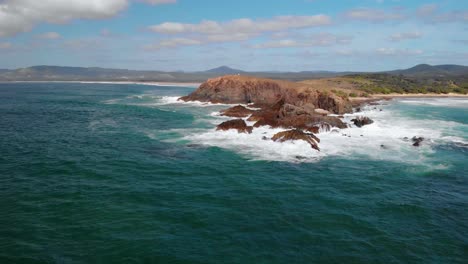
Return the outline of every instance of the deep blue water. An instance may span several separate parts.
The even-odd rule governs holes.
[[[212,128],[219,118],[212,114],[224,107],[189,104],[173,104],[174,97],[190,93],[194,88],[101,84],[39,83],[0,84],[0,263],[468,263],[468,110],[465,101],[414,101],[389,102],[382,113],[374,112],[376,125],[354,133],[362,133],[365,141],[358,138],[328,140],[325,134],[322,148],[333,146],[337,151],[326,151],[317,159],[302,161],[301,145],[285,144],[289,148],[263,153],[261,147],[248,148],[248,137],[237,139],[215,140]],[[413,132],[424,133],[428,137],[423,147],[416,150],[394,135],[398,132],[413,137]],[[386,129],[384,117],[395,118],[395,130]],[[388,134],[371,135],[383,128]]]

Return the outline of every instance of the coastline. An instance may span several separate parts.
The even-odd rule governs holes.
[[[127,81],[2,81],[4,82],[0,82],[0,84],[5,83],[82,83],[87,84],[85,83],[96,84],[128,84],[143,85],[156,86],[160,86],[191,87],[196,88],[202,83],[190,82],[147,82]]]
[[[448,97],[460,97],[464,98],[468,97],[468,94],[459,94],[455,93],[441,94],[430,93],[424,94],[420,93],[416,94],[402,94],[392,93],[390,94],[380,94],[372,95],[371,99],[372,98],[421,98],[428,97],[426,98],[443,97],[441,98]]]
[[[432,93],[422,94],[421,93],[417,94],[402,94],[393,93],[389,94],[374,94],[369,97],[355,97],[349,98],[352,103],[355,104],[367,103],[375,101],[384,100],[389,100],[399,98],[422,98],[420,99],[429,98],[468,98],[468,94],[458,94],[454,93],[442,94],[436,94]]]

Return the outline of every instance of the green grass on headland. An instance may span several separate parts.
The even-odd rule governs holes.
[[[409,77],[401,75],[381,74],[353,74],[345,77],[351,82],[352,82],[355,88],[369,94],[382,94],[399,93],[403,94],[408,93],[420,93],[424,94],[428,93],[445,94],[451,93],[468,94],[468,76],[448,76],[420,77]]]

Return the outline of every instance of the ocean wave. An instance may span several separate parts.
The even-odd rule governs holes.
[[[405,104],[417,105],[421,105],[432,106],[441,107],[462,108],[468,108],[468,98],[426,98],[422,99],[402,99],[398,101]]]
[[[349,124],[349,128],[343,129],[333,129],[327,132],[322,131],[317,136],[322,140],[319,144],[321,151],[319,152],[311,148],[309,144],[304,141],[273,142],[271,138],[277,133],[286,129],[274,129],[268,126],[255,128],[252,134],[239,133],[235,130],[223,131],[216,131],[215,126],[232,118],[220,115],[219,108],[205,108],[209,106],[233,106],[226,104],[215,104],[199,102],[187,102],[179,101],[177,96],[138,95],[137,99],[144,101],[136,104],[153,106],[170,105],[185,105],[197,108],[197,125],[203,124],[210,129],[203,129],[197,128],[166,132],[171,135],[177,135],[177,139],[207,146],[214,146],[234,151],[254,160],[285,161],[290,162],[315,162],[326,157],[341,156],[351,159],[385,160],[404,163],[424,163],[434,151],[432,145],[454,142],[466,144],[463,132],[456,133],[456,129],[467,125],[451,121],[415,119],[408,116],[397,108],[392,107],[394,103],[386,103],[382,105],[361,107],[362,112],[344,115],[343,121]],[[353,125],[351,120],[358,116],[367,116],[374,120],[374,123],[360,128]],[[424,137],[424,141],[421,147],[412,147],[411,137]],[[249,126],[255,123],[245,120]],[[171,140],[165,136],[163,140]],[[157,132],[165,135],[165,132]]]

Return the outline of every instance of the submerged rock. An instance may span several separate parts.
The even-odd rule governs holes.
[[[292,129],[294,130],[283,131],[276,134],[272,137],[272,140],[276,142],[282,142],[290,140],[303,140],[310,144],[312,148],[317,150],[320,151],[318,144],[320,141],[320,139],[316,137],[313,133],[308,133],[301,130],[296,129]]]
[[[357,127],[361,127],[365,125],[368,125],[373,123],[373,120],[367,117],[360,116],[356,118],[351,120]]]
[[[221,111],[221,115],[224,116],[234,117],[243,118],[248,116],[255,112],[254,110],[248,109],[246,107],[239,105],[232,107],[225,110]]]
[[[252,133],[253,127],[251,126],[247,126],[247,125],[244,120],[240,119],[236,119],[232,120],[226,121],[218,125],[216,130],[220,130],[225,131],[232,129],[236,129],[239,133]]]
[[[412,138],[413,146],[418,147],[419,147],[424,140],[424,138],[422,137],[417,137],[415,136]]]

